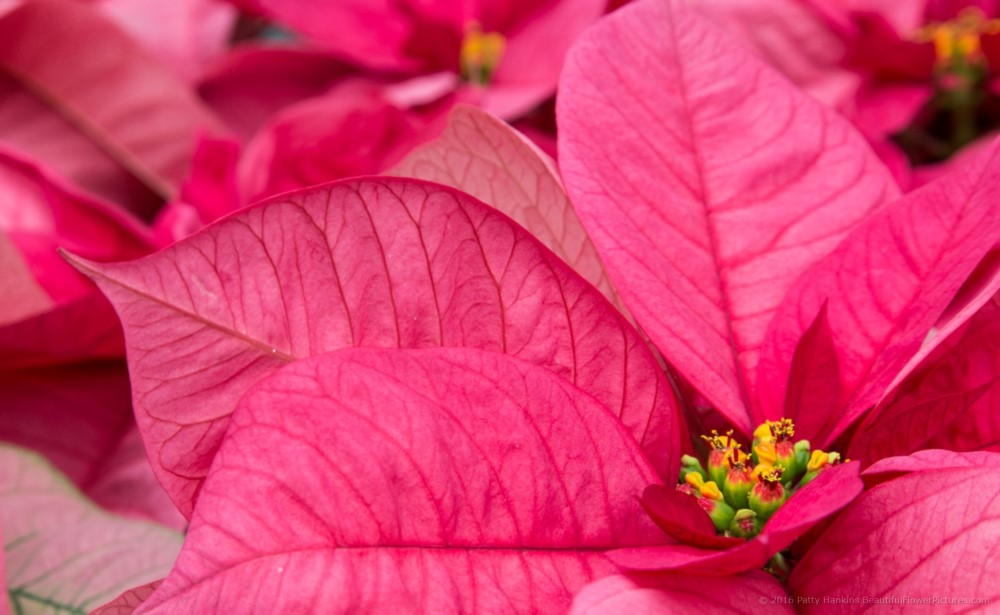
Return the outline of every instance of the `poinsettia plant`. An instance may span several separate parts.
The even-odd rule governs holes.
[[[70,211],[122,245],[146,240],[128,254],[75,227],[50,222],[37,245],[26,228],[0,239],[0,267],[17,275],[0,283],[24,303],[0,315],[12,323],[50,307],[60,285],[47,286],[47,271],[84,286],[67,265],[45,258],[53,244],[112,301],[125,333],[132,411],[156,478],[188,524],[182,547],[176,533],[97,510],[32,452],[4,446],[0,476],[7,590],[16,609],[46,607],[105,613],[152,612],[821,612],[916,604],[985,611],[1000,595],[983,571],[999,564],[996,549],[1000,279],[996,248],[1000,227],[1000,145],[955,164],[950,174],[902,196],[893,175],[852,122],[797,88],[692,8],[670,0],[639,0],[609,14],[574,42],[558,87],[559,163],[499,119],[476,107],[456,106],[440,136],[407,154],[386,176],[354,178],[278,195],[240,210],[231,144],[204,140],[186,189],[195,217],[173,207],[170,231],[153,237],[31,167],[19,167],[24,185],[47,187],[33,211]],[[90,496],[115,492],[115,473],[87,469],[60,447],[42,447],[37,427],[19,442],[41,451]],[[23,376],[0,381],[26,409],[39,387]],[[81,561],[108,556],[116,563],[91,578]],[[105,390],[96,372],[80,403],[94,403]],[[76,563],[54,568],[34,554],[48,549]],[[79,528],[95,542],[72,540],[61,527]]]

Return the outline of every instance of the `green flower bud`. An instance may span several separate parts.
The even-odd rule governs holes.
[[[750,507],[757,515],[761,522],[766,522],[785,501],[786,492],[781,483],[783,472],[781,467],[767,469],[759,474],[759,482],[753,486],[748,495],[748,502]]]
[[[694,472],[700,474],[703,480],[708,480],[707,475],[700,461],[694,457],[689,455],[685,455],[681,457],[680,482],[686,482],[686,477],[688,473]]]
[[[727,531],[727,535],[749,539],[757,535],[760,531],[762,524],[758,519],[756,513],[751,510],[743,508],[736,511]]]

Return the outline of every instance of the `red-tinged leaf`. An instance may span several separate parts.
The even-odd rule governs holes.
[[[1000,416],[993,392],[1000,389],[1000,306],[995,301],[988,304],[962,329],[937,348],[890,399],[881,404],[865,418],[852,437],[848,455],[868,464],[882,458],[909,454],[925,448],[935,448],[963,451],[990,449],[1000,446]]]
[[[101,261],[135,258],[149,253],[153,248],[151,237],[138,221],[113,205],[81,194],[42,168],[27,161],[8,151],[0,150],[0,230],[6,233],[21,253],[33,276],[57,304],[72,301],[94,292],[94,286],[57,255],[57,247],[63,247],[87,258]]]
[[[32,449],[43,455],[76,485],[86,488],[98,477],[100,468],[123,434],[132,422],[128,373],[123,362],[112,362],[48,368],[1,370],[0,378],[0,440]]]
[[[197,488],[208,469],[232,409],[251,384],[294,359],[349,346],[421,347],[468,346],[504,352],[549,368],[599,399],[623,419],[661,475],[673,477],[679,457],[673,396],[646,344],[609,302],[516,224],[495,210],[453,189],[412,180],[386,179],[352,180],[277,198],[242,211],[161,252],[132,263],[98,265],[81,262],[116,305],[126,330],[135,410],[157,474],[181,511],[189,514]]]
[[[444,111],[436,106],[424,113],[401,108],[390,102],[383,84],[367,78],[342,82],[322,96],[312,98],[282,110],[267,122],[248,144],[239,165],[240,190],[248,203],[281,193],[345,178],[378,174],[397,162],[423,139],[422,134],[434,117]]]
[[[43,289],[39,286],[20,253],[4,232],[0,228],[0,296],[3,300],[0,304],[0,326],[8,324],[47,310],[52,306],[52,301]]]
[[[965,452],[958,452],[936,449],[918,451],[912,455],[886,458],[878,461],[861,473],[868,487],[894,479],[902,475],[918,472],[949,469],[959,469],[971,471],[989,467],[997,458],[996,453],[983,451]]]
[[[132,417],[128,376],[124,362],[113,362],[42,368],[0,370],[0,441],[16,444],[42,454],[63,474],[105,510],[132,517],[152,520],[181,530],[186,523],[156,480]]]
[[[634,495],[657,477],[628,430],[598,401],[547,369],[494,352],[468,349],[362,349],[343,350],[296,362],[258,384],[242,399],[201,493],[184,548],[173,571],[144,605],[143,612],[290,612],[304,607],[322,613],[381,612],[565,612],[575,591],[592,579],[615,571],[603,552],[617,545],[658,544],[665,536],[642,512]]]
[[[966,324],[974,315],[988,304],[992,299],[994,303],[1000,301],[1000,247],[991,250],[978,265],[953,298],[948,306],[923,341],[919,350],[900,371],[887,389],[886,397],[916,369],[923,364],[926,358],[940,345],[946,342],[950,336]]]
[[[1000,529],[1000,471],[997,467],[1000,455],[992,454],[992,464],[975,470],[952,468],[912,473],[879,485],[868,491],[841,514],[807,554],[797,564],[788,582],[793,594],[808,596],[864,596],[873,599],[905,596],[914,600],[939,598],[958,601],[946,608],[954,610],[982,609],[1000,599],[1000,587],[990,573],[1000,564],[996,538]],[[856,612],[856,606],[843,605],[838,609],[827,607],[822,612]]]
[[[163,580],[161,579],[126,591],[110,602],[92,611],[90,615],[130,615],[159,587]]]
[[[670,570],[700,575],[723,576],[760,568],[776,553],[785,549],[812,527],[848,504],[862,491],[863,485],[859,475],[859,463],[854,462],[836,466],[822,472],[811,482],[794,495],[771,517],[757,537],[742,544],[725,550],[708,549],[685,545],[671,545],[622,549],[608,554],[613,561],[623,567],[636,570]]]
[[[82,613],[99,606],[131,587],[163,576],[170,568],[183,542],[180,534],[149,522],[129,520],[104,512],[88,501],[47,463],[27,450],[0,444],[0,522],[3,528],[8,597],[16,613],[57,612]]]
[[[826,304],[824,304],[813,322],[804,333],[797,346],[792,359],[789,381],[783,411],[780,415],[765,417],[774,420],[784,417],[792,419],[796,427],[796,438],[813,439],[829,430],[835,417],[840,389],[840,371],[837,354],[829,324]]]
[[[120,360],[124,355],[124,343],[121,327],[112,307],[101,293],[95,290],[82,298],[65,303],[31,317],[0,327],[0,369],[16,369],[43,366],[62,365],[95,360]],[[80,323],[88,323],[84,328]]]
[[[51,164],[62,175],[90,191],[116,201],[149,218],[160,199],[171,199],[187,170],[197,134],[218,129],[214,118],[185,85],[136,43],[83,3],[60,0],[35,0],[22,5],[0,18],[0,70],[5,108],[0,128],[0,140]],[[148,192],[137,197],[136,179]]]
[[[436,139],[415,149],[385,174],[419,178],[455,187],[499,209],[520,224],[614,302],[617,298],[603,265],[566,195],[553,162],[526,139],[501,120],[474,107],[460,104],[450,112],[446,129]]]
[[[246,140],[250,139],[264,122],[282,108],[322,93],[351,70],[344,62],[327,53],[305,49],[247,45],[239,47],[219,60],[205,71],[198,88],[198,93],[236,133]]]
[[[608,577],[589,584],[574,599],[569,615],[619,615],[625,613],[636,615],[653,615],[662,613],[767,614],[794,613],[793,600],[775,578],[758,570],[737,576],[725,577],[692,576],[677,574],[643,574],[637,573]]]
[[[649,485],[643,492],[641,502],[643,509],[661,529],[673,538],[685,544],[712,549],[724,549],[746,542],[741,538],[718,536],[711,519],[692,496],[677,491],[673,486]]]
[[[964,282],[996,243],[996,228],[1000,227],[1000,210],[994,206],[1000,196],[1000,150],[993,148],[988,156],[941,181],[910,193],[857,228],[831,255],[815,265],[789,293],[775,317],[761,354],[759,381],[760,402],[768,415],[774,414],[766,409],[780,406],[788,379],[792,350],[824,301],[828,303],[828,318],[838,353],[846,410],[838,414],[832,432],[819,442],[820,446],[836,437],[880,398],[914,353]]]
[[[831,251],[850,230],[898,191],[891,179],[860,136],[836,113],[802,93],[694,13],[663,0],[639,0],[611,14],[578,40],[566,63],[558,102],[560,163],[567,189],[629,310],[665,356],[733,425],[748,433],[758,351],[768,323],[786,291],[803,271]]]

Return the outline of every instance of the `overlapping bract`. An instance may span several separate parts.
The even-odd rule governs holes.
[[[382,179],[349,181],[277,199],[252,207],[144,260],[112,265],[81,263],[115,303],[125,326],[136,412],[159,477],[181,510],[189,514],[233,408],[250,385],[290,361],[353,345],[396,347],[467,346],[507,353],[552,369],[614,409],[635,435],[662,476],[671,476],[679,454],[672,393],[643,340],[603,297],[507,217],[454,190],[410,180]]]

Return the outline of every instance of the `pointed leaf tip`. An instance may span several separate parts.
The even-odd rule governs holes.
[[[560,165],[568,192],[627,307],[663,354],[732,424],[749,435],[759,348],[781,299],[801,273],[826,254],[861,221],[899,193],[894,181],[863,139],[839,114],[806,95],[694,12],[674,1],[638,0],[606,17],[579,38],[568,56],[557,101]]]

